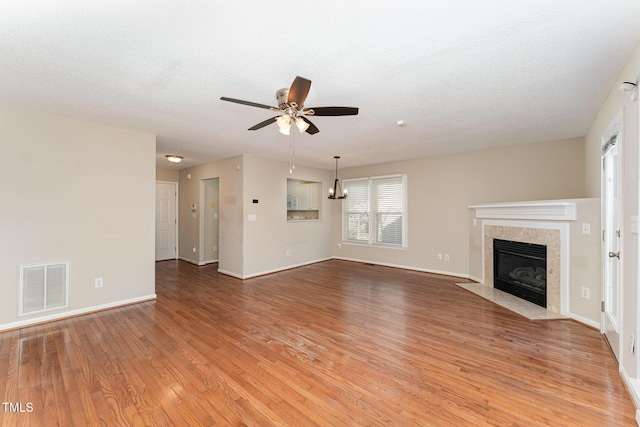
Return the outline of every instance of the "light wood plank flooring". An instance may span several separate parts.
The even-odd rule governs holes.
[[[0,407],[1,426],[242,426],[415,426],[635,426],[634,409],[609,348],[598,331],[570,320],[531,321],[454,285],[461,279],[343,261],[334,260],[244,281],[217,274],[216,265],[200,267],[173,260],[156,264],[158,300],[0,334],[0,400],[32,406],[34,411],[16,412]]]

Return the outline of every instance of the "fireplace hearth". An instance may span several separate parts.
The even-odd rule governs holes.
[[[538,244],[512,241],[498,239],[493,239],[493,245],[494,287],[543,307],[547,307],[547,246]]]

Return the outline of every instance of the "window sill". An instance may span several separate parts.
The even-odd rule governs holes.
[[[384,249],[406,250],[409,248],[406,246],[387,244],[376,244],[364,243],[348,241],[341,241],[342,246],[355,246],[368,247]]]

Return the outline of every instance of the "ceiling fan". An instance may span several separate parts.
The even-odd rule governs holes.
[[[298,128],[300,133],[306,132],[312,135],[318,133],[319,129],[305,116],[335,116],[358,115],[358,107],[324,107],[304,108],[304,103],[309,92],[311,84],[310,80],[297,76],[294,80],[290,88],[284,88],[277,91],[276,96],[278,107],[274,107],[263,104],[226,97],[221,97],[220,100],[271,110],[280,113],[280,115],[270,118],[251,127],[247,130],[257,130],[273,123],[277,123],[279,127],[279,131],[285,135],[289,135],[292,121]]]

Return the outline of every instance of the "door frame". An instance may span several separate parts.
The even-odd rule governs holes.
[[[608,214],[606,215],[607,204],[606,195],[606,188],[605,153],[604,148],[613,136],[617,135],[615,150],[617,150],[616,173],[616,184],[617,202],[615,203],[617,220],[617,227],[620,231],[618,243],[618,251],[623,247],[623,213],[623,172],[622,168],[624,147],[623,117],[624,109],[621,109],[613,119],[601,137],[602,146],[601,157],[601,252],[601,302],[602,306],[601,313],[601,332],[608,342],[616,359],[620,362],[622,342],[623,290],[623,259],[622,255],[618,258],[617,293],[617,325],[610,321],[605,307],[608,279],[609,247],[606,240],[605,232],[617,232],[613,230],[606,230]]]
[[[169,184],[174,186],[175,190],[175,220],[176,218],[175,225],[175,257],[172,259],[178,259],[179,257],[179,203],[178,205],[179,199],[179,183],[172,181],[164,181],[156,180],[156,193],[157,191],[157,184]],[[156,209],[156,216],[157,214],[157,207]],[[155,225],[157,229],[157,222]]]
[[[200,203],[201,207],[200,211],[199,228],[199,266],[205,265],[213,263],[219,263],[220,255],[220,240],[219,236],[220,218],[220,204],[219,199],[220,179],[219,175],[214,177],[201,179],[200,184]],[[214,259],[206,259],[206,253],[205,246],[209,245],[212,243],[207,240],[205,221],[211,220],[208,216],[211,208],[206,204],[212,200],[207,200],[206,193],[206,184],[216,179],[218,191],[218,198],[214,201],[217,205],[217,211],[218,217],[215,223],[217,239],[216,245],[217,249],[216,253],[217,257]]]

